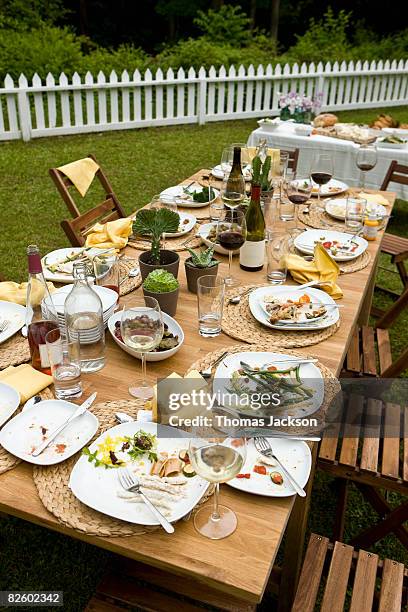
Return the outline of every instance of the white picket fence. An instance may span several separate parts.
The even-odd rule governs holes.
[[[279,115],[278,99],[280,94],[295,91],[311,96],[323,92],[322,110],[372,108],[407,104],[408,94],[408,60],[382,62],[328,63],[276,66],[241,67],[220,68],[200,69],[197,73],[192,67],[186,72],[180,68],[176,74],[170,68],[165,74],[159,68],[154,75],[149,69],[142,75],[137,69],[131,76],[125,69],[119,77],[114,71],[107,77],[100,71],[96,78],[88,72],[83,81],[76,72],[70,81],[63,72],[57,81],[50,73],[44,82],[35,74],[30,84],[23,74],[16,84],[8,74],[0,91],[0,140],[22,139],[27,141],[37,137],[83,133],[154,126],[226,120]]]

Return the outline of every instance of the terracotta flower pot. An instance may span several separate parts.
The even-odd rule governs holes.
[[[174,316],[176,312],[179,292],[179,287],[173,291],[162,293],[153,292],[146,290],[143,286],[143,292],[145,296],[151,297],[156,299],[159,304],[161,310],[171,316]]]
[[[156,269],[163,269],[173,274],[177,279],[180,259],[178,253],[168,250],[160,250],[160,259],[162,263],[158,264],[150,264],[149,260],[151,256],[151,251],[142,252],[139,256],[139,263],[141,275],[143,282],[149,273]]]
[[[218,271],[218,263],[210,267],[202,268],[195,267],[191,263],[191,257],[185,260],[185,270],[187,282],[188,290],[196,295],[197,291],[197,280],[202,276],[209,275],[216,276]]]

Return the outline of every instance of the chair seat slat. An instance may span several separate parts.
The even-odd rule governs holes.
[[[356,466],[358,446],[364,407],[364,398],[359,395],[352,394],[349,398],[347,409],[345,426],[340,455],[340,463],[354,467]]]
[[[384,559],[380,597],[378,612],[401,612],[402,592],[404,573],[404,564],[388,559]]]
[[[321,612],[343,612],[344,605],[352,560],[353,558],[353,547],[336,541],[334,548],[328,576],[325,589],[321,608]]]
[[[329,542],[328,538],[322,537],[312,533],[309,542],[303,564],[295,598],[292,608],[292,612],[313,612],[315,609],[315,605]]]
[[[358,558],[350,607],[350,612],[361,612],[365,610],[372,610],[373,601],[376,583],[376,578],[378,563],[378,555],[361,550],[358,552]]]
[[[377,335],[377,340],[380,370],[381,375],[392,363],[392,359],[391,346],[389,334],[388,330],[379,328],[378,327],[376,331]]]
[[[365,418],[364,431],[362,450],[360,465],[361,469],[364,470],[376,473],[378,472],[379,446],[380,435],[383,406],[381,400],[372,398],[368,398]]]
[[[397,479],[399,475],[400,432],[401,412],[400,405],[388,403],[384,405],[384,430],[383,451],[381,471],[384,476],[386,476]]]
[[[361,331],[362,335],[363,364],[363,372],[368,375],[377,375],[376,358],[375,343],[374,330],[370,327],[364,326]]]

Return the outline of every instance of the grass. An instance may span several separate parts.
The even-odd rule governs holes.
[[[4,169],[0,186],[0,224],[1,232],[0,271],[9,279],[26,280],[26,245],[37,242],[43,253],[69,244],[58,223],[68,214],[47,173],[49,169],[93,152],[105,169],[123,206],[128,212],[148,202],[154,194],[203,167],[218,163],[223,147],[230,142],[244,142],[257,124],[253,119],[212,124],[150,129],[34,140],[28,143],[14,142],[0,144],[0,167]],[[83,609],[110,558],[109,553],[12,517],[0,517],[0,590],[21,589],[63,590],[65,595],[64,610],[74,612]],[[333,524],[336,494],[332,479],[318,472],[314,484],[309,524],[310,530],[330,536]],[[377,518],[356,490],[351,489],[346,526],[346,538],[372,524]],[[369,122],[380,112],[390,113],[401,121],[408,122],[407,107],[338,113],[341,120],[363,122]],[[380,554],[408,563],[408,555],[394,536],[388,536],[374,548]],[[400,200],[394,209],[390,230],[401,235],[408,235],[408,206]],[[393,350],[396,355],[407,344],[408,313],[404,313],[392,331]],[[384,255],[380,263],[389,269],[378,273],[383,284],[397,288],[400,283]],[[93,186],[80,206],[82,211],[101,199],[98,189]],[[390,299],[379,293],[375,295],[375,305],[384,306],[390,305]]]

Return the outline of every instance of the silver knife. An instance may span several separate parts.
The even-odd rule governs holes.
[[[65,427],[75,419],[85,413],[88,408],[92,405],[97,395],[97,392],[94,392],[86,401],[81,404],[69,418],[50,434],[48,438],[42,443],[32,452],[32,456],[36,457],[42,453],[49,445],[65,428]]]

